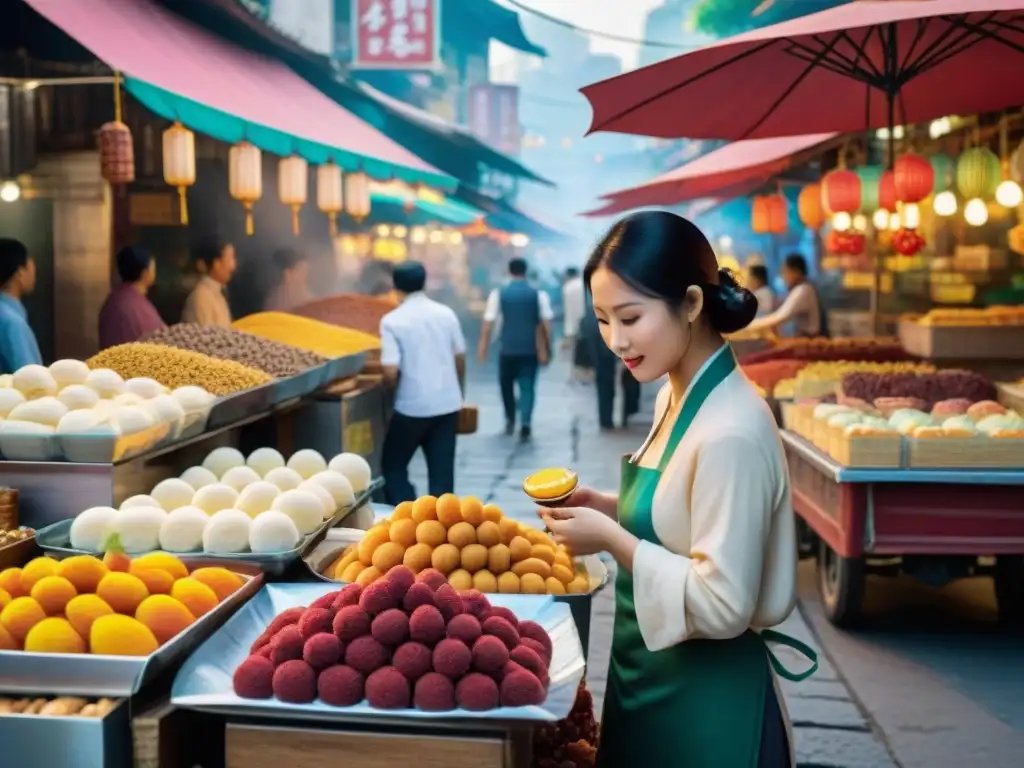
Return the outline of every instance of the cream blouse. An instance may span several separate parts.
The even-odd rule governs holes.
[[[794,521],[786,460],[775,420],[768,406],[738,368],[711,393],[677,447],[656,489],[653,505],[653,526],[662,545],[642,541],[636,549],[633,565],[634,603],[640,629],[648,650],[658,651],[690,639],[729,639],[749,629],[769,628],[784,621],[795,606],[797,557]],[[655,427],[639,454],[641,466],[657,468],[679,408],[673,408],[659,431],[658,427],[670,405],[671,385],[664,386],[657,398]],[[719,354],[732,354],[727,346]]]

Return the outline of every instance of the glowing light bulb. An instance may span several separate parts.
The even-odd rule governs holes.
[[[511,245],[518,248],[526,247],[529,244],[530,240],[528,236],[520,233],[511,235],[510,240]]]
[[[396,225],[393,229],[393,233],[394,237],[399,238],[405,238],[407,232],[407,228],[402,225]]]
[[[958,206],[957,200],[955,194],[948,190],[938,193],[933,200],[933,209],[937,215],[947,217],[956,213]]]
[[[449,237],[450,243],[454,245],[460,245],[463,241],[463,236],[461,232],[455,231],[450,233]]]
[[[1015,181],[1007,179],[1000,183],[996,190],[995,195],[996,201],[1001,205],[1008,208],[1014,208],[1021,204],[1024,199],[1024,193],[1021,188]]]
[[[889,213],[884,209],[877,209],[872,216],[872,222],[876,230],[883,230],[887,228],[889,221]]]
[[[832,218],[832,227],[837,231],[846,231],[851,227],[852,223],[851,215],[846,212],[836,212]]]
[[[857,213],[852,220],[852,228],[859,232],[863,232],[866,230],[868,222],[867,217],[863,214]]]
[[[901,225],[900,217],[898,213],[890,213],[888,219],[888,226],[889,230],[894,232],[900,229]]]
[[[983,226],[988,220],[988,208],[986,203],[978,197],[967,202],[964,209],[964,217],[966,222],[973,226]]]
[[[5,181],[0,187],[0,200],[6,203],[12,203],[17,201],[21,196],[21,189],[17,182],[13,181]]]
[[[412,230],[411,237],[413,244],[422,244],[426,242],[427,238],[427,234],[425,230],[421,227],[417,227]]]
[[[903,204],[901,214],[902,226],[909,229],[915,229],[921,224],[920,211],[918,205],[913,203]]]
[[[376,229],[376,233],[378,237],[385,238],[390,236],[391,230],[389,226],[381,224]]]
[[[719,244],[722,250],[728,250],[733,246],[733,241],[731,237],[727,235],[724,235],[719,238]]]

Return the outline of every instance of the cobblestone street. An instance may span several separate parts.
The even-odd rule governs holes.
[[[598,430],[595,391],[591,384],[570,384],[568,369],[557,363],[543,372],[538,387],[538,403],[533,426],[533,440],[525,445],[503,434],[504,420],[495,374],[489,366],[471,372],[467,400],[480,408],[479,433],[459,440],[457,464],[456,493],[473,494],[500,505],[507,514],[533,521],[534,509],[521,490],[521,482],[529,473],[544,466],[559,465],[576,468],[583,483],[600,488],[614,489],[618,481],[618,463],[623,454],[639,446],[650,427],[655,390],[645,392],[641,414],[630,428],[605,435]],[[786,703],[795,728],[798,765],[807,768],[822,766],[849,768],[889,768],[896,765],[829,660],[822,656],[818,673],[805,683],[783,685]],[[587,681],[599,707],[603,699],[609,655],[614,608],[611,586],[597,596],[593,606]],[[818,643],[798,609],[780,629],[818,648]],[[413,464],[413,477],[419,489],[424,487],[425,467],[420,456]],[[779,651],[782,662],[797,668],[800,662]]]

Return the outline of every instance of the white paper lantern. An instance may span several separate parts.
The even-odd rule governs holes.
[[[187,188],[193,185],[196,180],[195,134],[180,123],[176,123],[162,133],[163,178],[167,184],[177,189],[179,195],[180,219],[182,224],[188,224],[187,197]]]
[[[950,189],[936,194],[933,203],[933,208],[936,214],[940,216],[947,217],[956,213],[958,204],[956,196]]]
[[[1008,208],[1015,208],[1021,204],[1024,199],[1024,195],[1019,184],[1011,179],[1006,179],[1000,183],[995,192],[996,201],[1001,205]]]
[[[970,200],[965,204],[964,213],[965,221],[972,226],[983,226],[988,220],[988,207],[984,200],[976,198]]]
[[[365,174],[360,172],[346,174],[344,188],[344,202],[346,212],[356,220],[361,221],[369,215],[371,206],[369,180]]]
[[[341,169],[331,161],[317,168],[317,205],[319,210],[328,215],[330,222],[330,232],[333,237],[337,232],[336,219],[338,214],[342,212],[344,208],[343,183]]]
[[[308,194],[308,163],[304,158],[295,155],[280,159],[278,173],[278,191],[281,202],[292,208],[292,216],[293,232],[296,236],[300,233],[299,226],[299,217],[302,206],[306,203]]]
[[[907,203],[902,205],[900,214],[902,226],[908,229],[915,229],[920,226],[920,211],[919,206],[915,203]]]
[[[887,211],[880,208],[875,211],[872,217],[872,222],[875,229],[880,231],[884,230],[888,227],[889,219],[889,215]]]
[[[229,190],[232,197],[242,203],[246,212],[246,231],[249,236],[254,233],[253,221],[253,204],[262,197],[262,163],[261,150],[250,143],[244,141],[229,149]]]

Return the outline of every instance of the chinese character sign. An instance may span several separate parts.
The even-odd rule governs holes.
[[[412,70],[419,69],[434,69],[440,65],[440,0],[352,0],[353,53],[351,66],[355,68]]]

